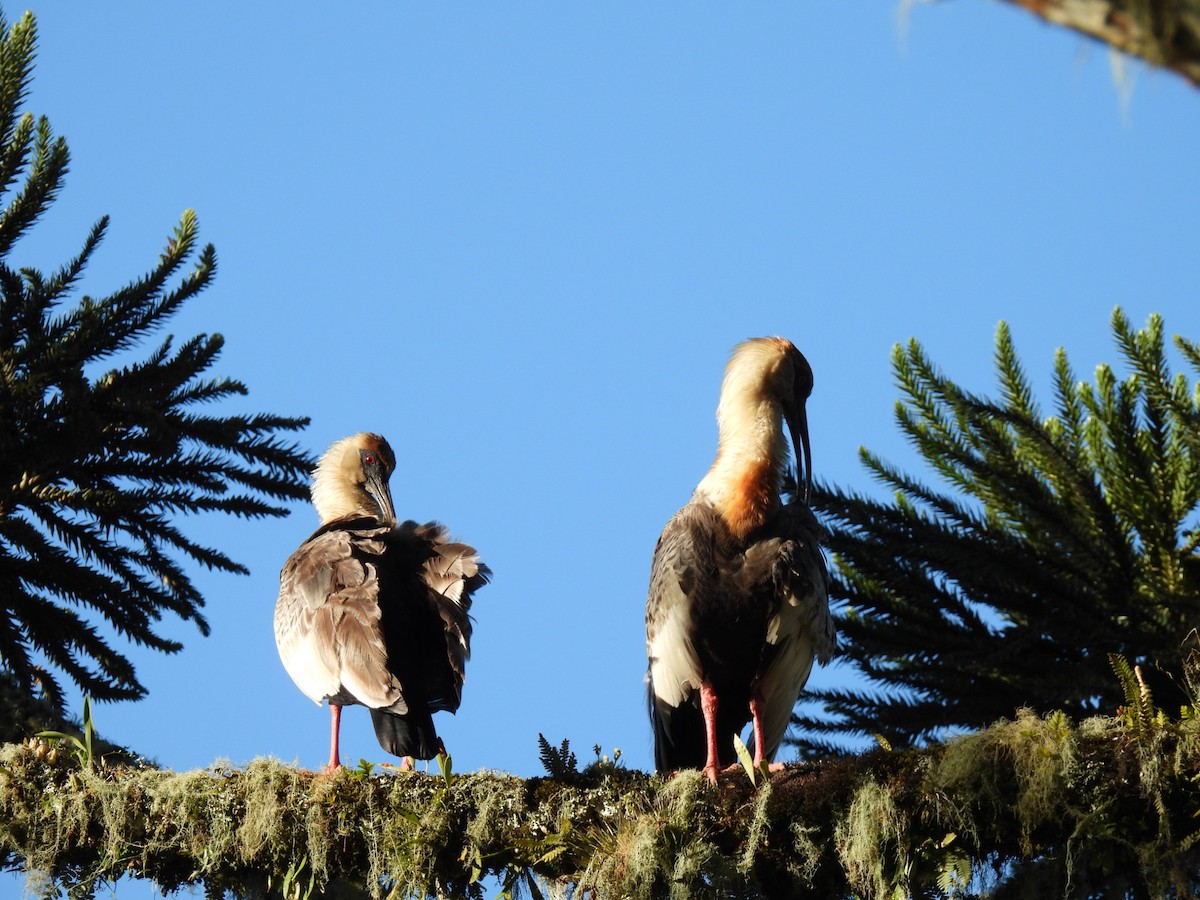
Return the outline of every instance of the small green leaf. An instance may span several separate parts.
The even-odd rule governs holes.
[[[754,765],[752,756],[748,748],[739,735],[735,734],[733,738],[734,746],[738,757],[752,784],[757,784],[757,771]]]
[[[420,816],[412,810],[402,808],[396,811],[396,814],[413,826],[420,826],[421,823]]]
[[[90,696],[85,695],[84,699],[82,720],[83,730],[83,741],[74,735],[56,731],[43,731],[36,733],[36,737],[60,743],[65,742],[71,746],[71,751],[78,761],[80,768],[90,767],[94,760],[94,754],[93,743],[95,730],[91,712]]]
[[[438,753],[435,759],[438,769],[444,780],[448,788],[452,783],[452,757],[443,750]]]

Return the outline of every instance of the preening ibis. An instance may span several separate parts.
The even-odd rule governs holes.
[[[827,662],[836,642],[827,600],[827,571],[819,543],[820,528],[807,504],[813,477],[805,406],[814,382],[809,363],[790,341],[777,337],[751,339],[735,347],[726,369],[717,410],[719,442],[715,461],[686,504],[667,522],[654,551],[646,613],[650,708],[657,769],[702,768],[715,784],[717,771],[736,762],[733,737],[752,721],[754,764],[772,760],[786,732],[791,712],[817,658]],[[789,503],[780,499],[790,460],[785,421],[803,478]]]
[[[473,594],[491,575],[473,547],[449,541],[446,528],[437,523],[397,522],[389,486],[396,458],[387,441],[378,434],[360,433],[332,444],[314,471],[311,495],[322,526],[289,557],[281,572],[281,585],[274,618],[275,637],[283,665],[301,691],[315,702],[328,701],[331,715],[330,771],[340,766],[338,745],[341,707],[353,704],[369,707],[378,741],[385,751],[402,758],[432,759],[442,748],[430,714],[441,710],[455,712],[459,706],[472,628],[469,612]]]

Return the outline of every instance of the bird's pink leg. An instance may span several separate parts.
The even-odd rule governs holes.
[[[329,707],[331,715],[331,742],[330,759],[326,766],[324,771],[329,772],[335,771],[341,767],[339,756],[339,739],[341,706],[331,703]]]
[[[701,708],[705,723],[707,751],[707,760],[703,770],[707,775],[712,784],[716,785],[719,763],[719,754],[717,746],[716,723],[716,715],[718,707],[718,697],[708,682],[702,682],[700,688]]]
[[[753,728],[753,737],[755,745],[753,764],[755,768],[759,768],[764,760],[764,750],[765,744],[762,711],[763,698],[756,689],[751,695],[750,706]],[[767,768],[771,772],[782,771],[784,767],[782,763],[771,762]]]
[[[757,691],[751,694],[750,703],[750,710],[752,715],[753,735],[755,746],[753,762],[755,768],[759,767],[763,759],[764,737],[764,730],[762,718],[762,700]]]

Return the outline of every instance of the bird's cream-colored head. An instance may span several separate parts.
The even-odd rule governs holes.
[[[807,500],[811,477],[810,450],[805,405],[814,383],[809,362],[791,342],[781,337],[762,337],[745,341],[734,348],[725,371],[717,412],[720,444],[714,465],[698,489],[719,509],[737,532],[754,527],[778,504],[782,480],[791,456],[783,426],[786,421],[796,455],[803,499]]]
[[[797,459],[798,478],[804,478],[800,485],[806,500],[811,483],[811,456],[807,423],[806,403],[813,389],[813,373],[807,359],[789,340],[776,336],[750,339],[735,346],[726,368],[717,414],[722,444],[740,434],[769,446],[771,459],[780,467],[785,467],[788,455],[781,419],[786,420]]]
[[[726,367],[718,411],[718,419],[735,419],[757,414],[757,408],[761,403],[773,404],[784,413],[798,405],[803,406],[812,389],[813,381],[812,370],[804,356],[789,340],[781,337],[763,337],[750,339],[735,346]]]
[[[314,505],[323,524],[348,516],[370,516],[394,527],[397,522],[388,483],[395,466],[395,455],[385,438],[375,433],[359,433],[337,441],[324,453],[313,474],[311,494]]]

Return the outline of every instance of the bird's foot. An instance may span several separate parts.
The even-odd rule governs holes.
[[[389,762],[383,762],[379,763],[380,767],[391,770],[405,772],[415,771],[414,761],[412,757],[402,757],[400,763],[396,764]]]
[[[704,766],[701,770],[715,787],[718,782],[718,775],[739,771],[741,767],[739,763],[732,764],[722,769],[715,762]]]

